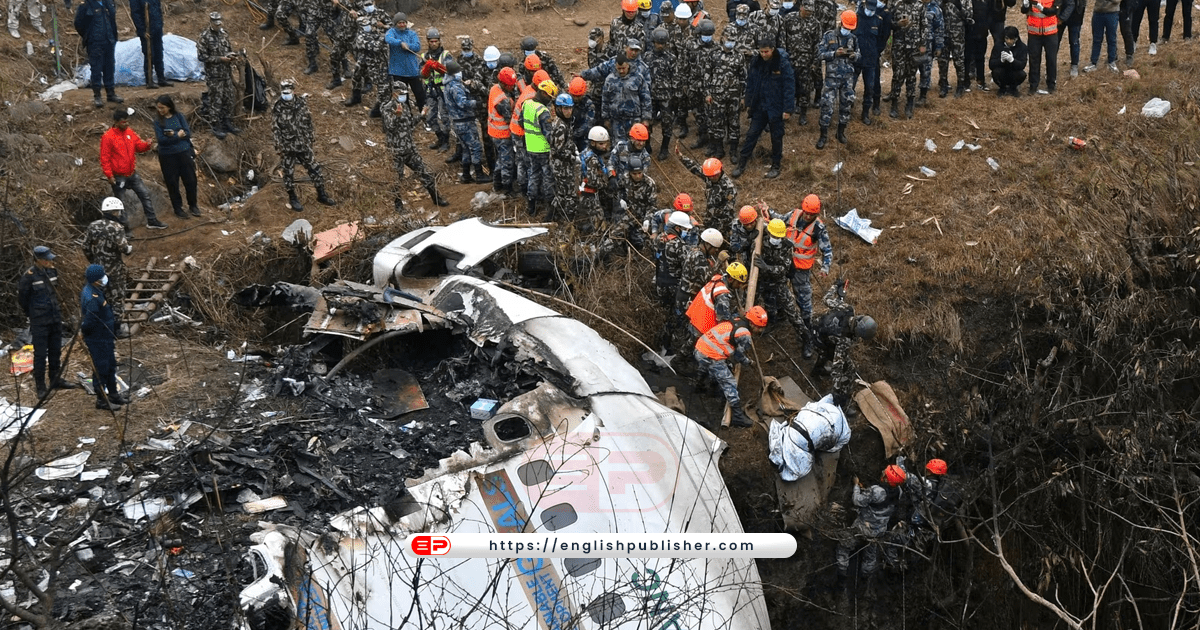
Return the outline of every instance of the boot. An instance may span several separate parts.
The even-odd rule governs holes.
[[[940,85],[939,90],[939,98],[946,98],[948,94],[949,90],[948,82]]]
[[[108,102],[117,103],[119,104],[124,102],[123,98],[118,96],[113,89],[107,90],[107,95],[106,99]]]
[[[880,103],[877,101],[872,104],[871,111],[872,116],[879,117],[881,113]]]
[[[474,179],[476,183],[489,183],[493,181],[493,177],[484,171],[482,164],[473,164],[474,172]]]
[[[215,137],[223,141],[227,136],[227,132],[223,129],[223,125],[219,124],[212,125],[210,130]]]
[[[95,408],[101,410],[114,411],[119,411],[122,407],[105,398],[102,394],[97,396]]]
[[[160,87],[173,87],[174,85],[173,83],[167,80],[160,70],[157,76],[157,85]]]
[[[927,96],[928,88],[920,88],[918,97],[916,100],[916,105],[923,106],[927,106]]]
[[[658,161],[663,161],[669,159],[669,147],[670,137],[668,136],[663,138],[657,157]]]
[[[108,395],[109,401],[117,405],[128,405],[131,401],[127,394],[124,394],[120,392]]]
[[[533,198],[528,198],[526,204],[526,213],[531,216],[534,216],[536,213],[536,202]]]
[[[381,110],[380,112],[381,105],[378,101],[369,112],[369,118],[381,118]]]
[[[362,91],[358,89],[353,89],[350,97],[341,103],[346,107],[350,107],[362,103]]]
[[[450,134],[447,132],[443,132],[438,134],[439,139],[441,144],[434,148],[440,151],[445,151],[450,149]]]
[[[427,147],[432,150],[437,150],[441,146],[443,134],[439,132],[436,136],[435,142]]]
[[[686,138],[689,133],[689,129],[688,125],[686,121],[686,115],[684,119],[680,124],[679,127],[680,130],[679,133],[676,137],[680,139]]]
[[[267,21],[258,25],[259,30],[268,30],[274,27],[275,23],[275,18],[273,13],[268,12],[267,17]]]
[[[893,99],[891,102],[889,113],[889,117],[894,119],[899,118],[899,114],[897,100]]]
[[[51,387],[54,389],[78,389],[79,385],[65,380],[61,378],[58,378],[53,380]]]
[[[469,184],[474,183],[471,173],[471,166],[469,162],[462,162],[462,171],[460,177],[460,183]]]
[[[955,90],[954,94],[954,98],[961,98],[967,90],[967,84],[963,83],[959,83]]]
[[[801,107],[799,115],[799,125],[804,126],[808,124],[807,111],[809,107]]]
[[[98,90],[94,92],[93,103],[94,107],[98,108],[102,108],[104,106],[104,102],[99,91]]]
[[[724,142],[719,139],[714,139],[709,151],[710,156],[718,159],[722,159],[725,157]]]
[[[811,322],[811,318],[804,320],[804,329],[800,331],[802,338],[803,336],[804,346],[802,351],[802,355],[805,360],[812,358],[814,352],[813,343],[814,332]],[[814,366],[814,371],[817,371],[817,366]]]
[[[435,205],[443,207],[449,205],[449,202],[440,195],[437,191],[435,185],[431,185],[425,188],[430,196],[432,201]]]
[[[731,406],[731,424],[736,427],[743,428],[753,427],[753,423],[748,417],[742,404],[740,404]]]
[[[907,98],[905,108],[905,115],[907,119],[912,119],[914,110],[914,97],[910,95]]]
[[[323,185],[317,187],[317,191],[318,195],[317,198],[318,202],[324,205],[328,206],[332,206],[336,205],[336,201],[329,197]]]
[[[864,104],[862,113],[861,118],[862,124],[870,126],[873,122],[870,116],[870,108],[868,104]]]
[[[288,205],[293,211],[300,212],[304,209],[299,200],[294,190],[288,190],[288,196],[289,200]]]
[[[697,140],[688,147],[692,149],[697,149],[702,147],[708,144],[709,142],[707,135],[702,132],[698,132]]]
[[[847,144],[848,142],[846,135],[845,136],[846,124],[844,123],[839,123],[836,138],[839,142],[843,144]]]
[[[729,175],[735,179],[740,177],[743,173],[746,167],[746,161],[739,158],[736,161],[735,167]]]
[[[44,400],[48,394],[48,390],[44,382],[38,380],[35,385],[36,391],[36,395],[38,400]]]
[[[331,90],[341,86],[343,83],[343,78],[336,67],[333,71],[331,81],[326,85],[326,89],[330,89]]]
[[[456,143],[455,152],[443,161],[448,164],[462,161],[463,155],[463,148],[461,143]]]
[[[240,129],[234,126],[229,118],[225,118],[223,125],[223,130],[228,133],[236,135],[240,134]]]
[[[303,74],[308,75],[315,74],[318,70],[318,65],[316,60],[310,60],[308,66],[303,70]]]
[[[300,44],[300,40],[297,32],[293,30],[288,33],[288,37],[285,41],[283,45],[286,46],[295,46]]]
[[[828,126],[820,126],[820,135],[818,140],[815,146],[819,150],[824,148],[826,145],[828,137]]]

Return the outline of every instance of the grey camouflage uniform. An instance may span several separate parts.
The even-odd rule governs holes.
[[[780,36],[783,17],[777,13],[776,15],[770,15],[769,10],[765,8],[749,14],[749,23],[755,39],[754,47],[758,49],[757,40],[762,38],[766,38],[770,40],[778,47],[781,42]]]
[[[893,106],[897,101],[903,86],[908,97],[915,97],[918,69],[913,57],[920,54],[918,50],[926,45],[929,22],[925,6],[920,0],[900,0],[888,8],[892,13],[892,68],[893,72],[890,89]],[[908,19],[908,27],[901,27],[899,23],[904,19]]]
[[[627,172],[618,178],[618,187],[627,205],[624,215],[618,221],[617,233],[625,237],[640,249],[645,242],[645,234],[642,228],[642,222],[655,212],[658,201],[658,188],[655,180],[643,171],[640,181],[634,180],[631,172]]]
[[[819,124],[823,128],[828,128],[831,123],[835,100],[838,104],[838,126],[849,124],[852,108],[855,101],[854,84],[854,63],[859,60],[860,54],[856,37],[853,33],[844,36],[838,31],[831,30],[824,34],[820,48],[820,58],[825,64],[825,81],[821,100]],[[840,47],[846,51],[846,56],[839,57],[835,54]]]
[[[353,48],[356,58],[356,65],[352,79],[353,90],[363,90],[368,79],[373,83],[377,97],[377,102],[381,104],[387,100],[387,92],[390,82],[388,71],[388,48],[385,37],[388,26],[379,21],[380,17],[378,12],[372,14],[360,13],[356,22],[357,28]],[[367,26],[371,27],[370,33],[365,30]]]
[[[314,186],[319,189],[325,187],[321,164],[315,160],[313,149],[315,135],[311,113],[305,97],[297,93],[291,102],[278,98],[272,106],[272,132],[276,150],[280,157],[280,166],[283,172],[283,182],[285,190],[291,194],[294,190],[294,169],[297,164],[304,166],[307,171]]]
[[[105,288],[105,292],[112,305],[115,320],[119,323],[123,317],[128,278],[128,271],[123,257],[132,250],[122,225],[118,221],[102,218],[89,224],[84,234],[82,248],[89,263],[103,265],[110,281]]]
[[[306,60],[312,65],[316,65],[319,52],[319,46],[318,37],[319,31],[323,28],[331,41],[335,41],[336,33],[333,22],[332,7],[326,0],[282,0],[276,12],[276,19],[285,30],[290,30],[287,15],[294,11],[298,13],[304,30],[297,33],[304,38]],[[337,62],[331,48],[330,62],[333,66]]]
[[[729,142],[731,153],[736,153],[740,142],[740,121],[741,105],[746,83],[746,67],[743,55],[738,51],[736,46],[732,49],[723,46],[715,56],[715,66],[710,78],[709,87],[711,101],[706,103],[706,117],[709,122],[708,131],[709,137],[715,142]]]
[[[578,204],[579,222],[589,222],[595,226],[599,226],[607,216],[612,214],[617,191],[610,189],[609,180],[617,175],[612,165],[612,151],[601,154],[588,146],[581,154],[583,178]]]
[[[662,146],[669,144],[675,122],[674,102],[679,86],[677,75],[677,59],[666,46],[660,53],[655,46],[651,46],[651,50],[647,51],[641,57],[650,73],[650,89],[652,116],[653,124],[660,130]],[[651,138],[654,130],[651,129]]]
[[[343,78],[349,79],[352,73],[348,69],[343,75],[343,68],[347,63],[348,55],[352,52],[358,29],[358,25],[356,19],[350,15],[350,11],[359,12],[362,4],[361,0],[339,0],[340,8],[332,6],[332,0],[328,0],[331,4],[328,20],[331,45],[330,59],[333,63],[331,71],[335,83],[340,83]]]
[[[738,4],[735,21],[727,23],[722,32],[722,40],[735,42],[734,49],[743,55],[743,63],[748,64],[752,55],[756,53],[757,43],[754,25],[749,22],[750,8],[748,4]],[[747,22],[743,26],[737,22],[743,19]]]
[[[616,70],[605,79],[602,95],[603,104],[602,109],[603,118],[611,123],[614,138],[627,138],[630,128],[635,123],[652,119],[652,106],[648,80],[641,74],[633,70],[632,65],[626,76],[622,78]]]
[[[860,547],[864,546],[860,566],[863,573],[869,575],[877,571],[879,547],[886,537],[888,524],[895,510],[897,491],[886,489],[879,485],[872,485],[868,488],[854,486],[852,496],[852,503],[859,511],[850,532],[839,541],[836,552],[836,560],[839,574],[844,575],[848,572],[850,557]]]
[[[736,216],[736,208],[737,188],[724,170],[715,181],[704,175],[701,165],[687,156],[680,156],[681,161],[688,170],[702,179],[705,184],[705,198],[706,204],[703,224],[709,226],[718,227],[726,225]]]
[[[222,62],[217,60],[234,53],[226,31],[222,28],[217,28],[210,25],[200,36],[197,45],[197,58],[204,64],[205,80],[209,95],[208,119],[215,124],[232,117],[236,101],[236,92],[233,80],[232,64]]]
[[[759,269],[759,279],[757,293],[758,301],[768,313],[768,321],[770,325],[778,321],[777,316],[781,311],[796,331],[797,339],[806,339],[808,334],[807,326],[791,292],[788,288],[788,274],[791,268],[793,247],[791,241],[785,237],[778,239],[778,243],[771,243],[775,239],[768,234],[764,234],[761,256],[762,264],[756,264]],[[753,240],[751,240],[750,250],[745,257],[751,258]]]
[[[461,164],[482,164],[482,147],[476,122],[475,113],[478,102],[472,98],[462,76],[448,74],[443,84],[443,95],[454,132],[462,148],[461,155]]]
[[[944,25],[944,44],[938,59],[939,69],[939,86],[949,87],[949,60],[953,60],[958,86],[964,86],[969,80],[965,70],[965,47],[966,17],[961,0],[944,0],[941,5]]]
[[[687,101],[688,108],[695,111],[697,126],[701,135],[708,135],[712,123],[709,119],[706,105],[707,83],[710,76],[719,66],[721,47],[715,40],[704,44],[698,37],[693,39],[693,43],[688,56],[688,67],[690,74],[686,88],[688,94]],[[686,115],[677,111],[677,115],[682,122]]]
[[[815,14],[811,13],[806,17],[801,17],[801,11],[796,11],[785,16],[783,30],[785,48],[793,65],[796,84],[796,105],[803,108],[814,105],[813,96],[814,91],[821,81],[821,69],[818,59],[818,50],[821,40],[821,34],[827,31],[821,29],[821,23]]]
[[[554,195],[550,205],[553,216],[552,220],[562,220],[571,221],[576,219],[575,213],[579,181],[581,174],[578,150],[572,137],[570,124],[555,113],[551,117],[546,139],[550,146],[550,163],[553,180]],[[580,226],[581,231],[588,232],[585,226]]]
[[[402,185],[406,166],[417,174],[423,186],[428,189],[433,187],[435,182],[434,178],[418,151],[413,141],[413,130],[419,114],[415,109],[415,103],[406,83],[397,80],[393,85],[393,92],[398,96],[402,94],[407,96],[406,103],[399,103],[394,99],[381,108],[381,116],[386,146],[391,155],[398,182]],[[398,188],[395,195],[398,199],[401,193]]]
[[[626,21],[623,14],[618,16],[611,20],[606,49],[607,56],[614,57],[620,52],[624,51],[629,39],[643,40],[645,46],[646,22],[639,13],[631,21]]]
[[[755,224],[743,225],[736,215],[729,224],[727,244],[726,249],[744,263],[750,263],[757,234],[757,228]]]
[[[647,149],[645,143],[641,149],[633,148],[632,141],[628,139],[618,142],[613,149],[610,165],[615,168],[618,177],[619,177],[629,172],[629,161],[631,157],[640,157],[645,165],[650,165],[650,153]]]

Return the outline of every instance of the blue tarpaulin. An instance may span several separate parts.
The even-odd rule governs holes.
[[[200,81],[204,80],[203,65],[198,60],[196,43],[189,39],[172,34],[164,34],[163,41],[165,75],[167,79],[178,81]],[[145,84],[145,63],[139,38],[117,42],[115,50],[115,81],[117,85],[125,85],[140,86]],[[86,62],[76,69],[75,76],[78,84],[85,86],[90,83],[90,66]]]

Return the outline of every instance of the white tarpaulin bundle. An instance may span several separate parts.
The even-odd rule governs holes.
[[[203,66],[198,59],[196,43],[189,39],[172,34],[164,34],[163,39],[163,46],[165,78],[177,81],[200,81],[204,79]],[[128,85],[139,86],[145,84],[145,63],[141,46],[143,41],[137,38],[118,42],[115,49],[115,81],[117,85]],[[86,87],[90,81],[90,65],[85,62],[76,69],[75,76],[79,85]]]
[[[769,460],[779,468],[781,477],[785,481],[794,481],[807,475],[811,471],[814,454],[820,452],[836,453],[850,441],[851,431],[840,408],[832,403],[832,395],[827,395],[819,401],[808,403],[790,423],[772,422],[769,431]]]

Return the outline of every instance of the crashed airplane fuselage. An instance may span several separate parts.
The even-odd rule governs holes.
[[[547,378],[535,389],[505,402],[483,426],[485,444],[473,444],[470,453],[457,452],[420,478],[406,481],[410,500],[403,506],[362,507],[333,517],[323,535],[280,526],[263,526],[252,553],[260,578],[241,593],[248,625],[258,630],[293,613],[301,627],[346,629],[441,628],[587,629],[598,628],[756,630],[769,627],[758,571],[752,558],[417,558],[407,553],[409,537],[419,533],[742,533],[742,527],[717,466],[724,442],[692,420],[661,405],[637,370],[622,358],[615,347],[586,325],[481,279],[454,274],[423,290],[399,286],[435,309],[478,344],[499,344],[544,367]],[[375,280],[394,283],[402,275],[396,272]]]

